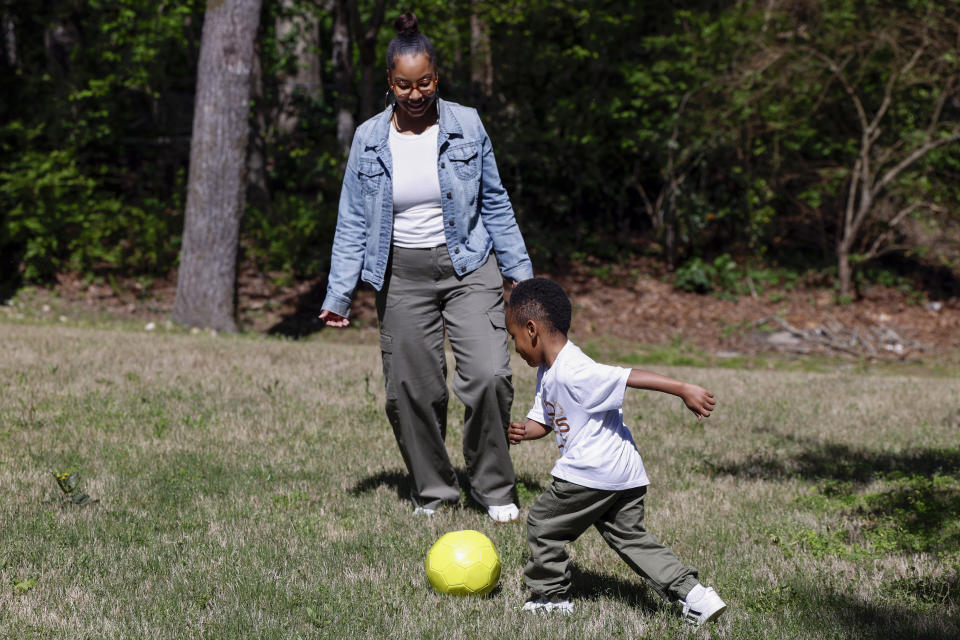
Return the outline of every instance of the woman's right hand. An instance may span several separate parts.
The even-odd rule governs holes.
[[[341,328],[349,325],[349,319],[326,309],[323,309],[319,316],[320,320],[324,322],[328,326]]]

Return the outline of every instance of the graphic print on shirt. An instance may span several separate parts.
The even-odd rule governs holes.
[[[566,444],[570,427],[562,405],[558,402],[554,403],[545,400],[547,418],[550,420],[550,425],[556,434],[558,447],[562,452]]]

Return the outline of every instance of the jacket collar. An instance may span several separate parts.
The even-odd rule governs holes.
[[[463,132],[460,124],[455,117],[450,103],[441,98],[437,98],[439,117],[439,128],[438,145],[451,138],[463,138]],[[376,145],[378,151],[388,145],[390,129],[395,106],[391,104],[378,116],[374,126]]]

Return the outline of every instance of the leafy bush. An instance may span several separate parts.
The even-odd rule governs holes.
[[[30,150],[20,154],[9,154],[11,159],[0,167],[0,249],[21,271],[26,282],[44,282],[63,269],[87,271],[98,265],[129,269],[144,272],[163,272],[174,264],[178,252],[182,218],[177,199],[165,206],[157,199],[146,199],[138,204],[128,204],[102,186],[102,177],[84,174],[73,150],[68,148],[45,151]],[[4,129],[4,138],[35,137],[40,130],[27,131],[16,121]]]
[[[250,205],[241,224],[247,255],[255,260],[259,268],[265,271],[282,272],[289,278],[308,277],[326,269],[336,222],[337,209],[334,203],[325,203],[321,192],[314,198],[308,198],[297,194],[275,193],[269,207]]]
[[[796,271],[784,268],[766,267],[742,267],[728,254],[722,254],[709,263],[698,257],[690,259],[677,269],[674,281],[676,287],[686,291],[700,293],[712,293],[719,296],[732,296],[748,294],[754,295],[762,293],[765,289],[780,286],[789,289],[793,288],[800,277]]]
[[[706,262],[699,257],[695,257],[689,260],[677,269],[674,283],[676,287],[687,291],[699,293],[720,292],[735,293],[737,289],[737,284],[743,277],[739,267],[729,254],[724,254],[714,259],[712,263]]]

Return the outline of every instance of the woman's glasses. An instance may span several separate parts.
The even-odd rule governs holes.
[[[421,94],[429,94],[434,91],[437,78],[434,76],[428,76],[413,82],[403,79],[399,79],[392,82],[391,86],[398,97],[405,97],[411,93],[415,86]]]

